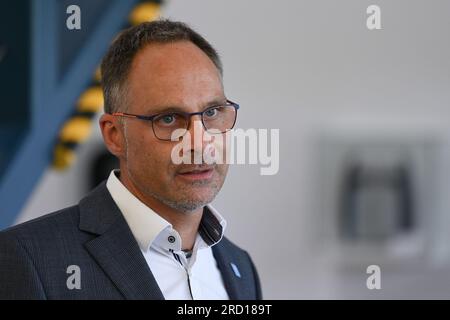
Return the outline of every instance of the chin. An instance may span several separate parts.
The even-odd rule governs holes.
[[[203,206],[213,201],[215,197],[210,195],[206,196],[196,197],[194,197],[187,199],[185,198],[179,202],[183,202],[187,204],[196,204],[199,208],[199,206]]]
[[[177,202],[171,207],[185,214],[188,214],[193,213],[199,209],[203,208],[205,205],[209,204],[209,200],[208,202],[198,201],[184,201],[180,202]]]
[[[209,194],[205,194],[194,196],[190,195],[190,197],[184,197],[183,199],[179,199],[179,201],[176,201],[183,207],[190,208],[192,209],[188,211],[193,211],[210,203],[214,200],[216,194],[211,194],[207,193]]]

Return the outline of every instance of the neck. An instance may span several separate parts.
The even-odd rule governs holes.
[[[121,170],[119,179],[126,188],[143,203],[171,224],[175,230],[179,233],[182,241],[182,250],[192,250],[194,245],[203,212],[203,207],[195,211],[187,213],[179,211],[166,205],[153,197],[146,195],[139,190],[124,170]]]

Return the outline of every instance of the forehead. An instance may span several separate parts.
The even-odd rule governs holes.
[[[181,41],[173,43],[162,44],[158,43],[148,45],[137,54],[132,64],[128,79],[129,99],[130,104],[129,110],[133,109],[133,112],[151,112],[153,107],[159,108],[163,105],[176,105],[184,108],[188,111],[196,111],[204,104],[224,96],[221,77],[215,65],[207,55],[192,43],[187,41]]]

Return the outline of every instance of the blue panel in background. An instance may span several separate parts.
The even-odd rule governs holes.
[[[30,99],[30,28],[31,6],[30,1],[19,1],[11,5],[11,3],[6,1],[0,1],[0,8],[0,105],[1,109],[0,124],[0,178],[7,168],[9,163],[16,153],[26,130],[29,130],[30,118],[30,109],[29,105]]]
[[[56,17],[58,25],[63,26],[66,24],[66,20],[68,16],[65,11],[67,7],[74,4],[79,6],[81,10],[82,27],[81,30],[70,30],[66,28],[58,28],[58,44],[57,48],[58,52],[58,65],[59,73],[58,78],[61,78],[71,64],[75,59],[80,50],[89,39],[89,37],[103,17],[106,10],[111,2],[111,0],[98,0],[94,1],[90,0],[62,0],[57,2],[57,13]]]
[[[61,127],[74,110],[77,99],[90,83],[94,71],[115,35],[127,24],[128,13],[139,0],[99,0],[95,1],[79,0],[68,1],[62,0],[0,1],[0,70],[0,103],[2,115],[0,121],[0,230],[11,225],[27,200],[37,182],[51,161],[55,141]],[[66,5],[70,3],[82,6],[82,31],[68,31],[66,27]]]

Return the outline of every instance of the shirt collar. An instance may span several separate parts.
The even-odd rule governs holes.
[[[107,188],[116,204],[122,213],[134,236],[141,250],[146,251],[152,246],[158,249],[172,250],[176,252],[182,250],[181,237],[171,224],[142,202],[127,189],[118,178],[120,170],[112,170],[106,184]],[[211,205],[205,206],[199,228],[197,248],[210,247],[218,243],[222,239],[226,226],[226,220]]]

